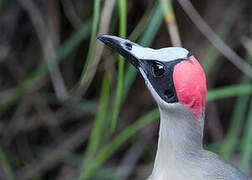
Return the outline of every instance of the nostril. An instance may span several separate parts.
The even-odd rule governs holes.
[[[131,43],[127,42],[126,41],[125,45],[128,50],[132,50],[132,46]]]
[[[171,90],[167,89],[166,89],[164,93],[165,96],[169,99],[173,97],[174,95],[174,94]]]

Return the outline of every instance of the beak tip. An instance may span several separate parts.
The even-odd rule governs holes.
[[[113,39],[112,36],[108,35],[99,35],[98,34],[97,39],[104,43],[110,47],[110,45],[109,45]]]
[[[96,38],[101,41],[102,41],[104,35],[98,35]]]
[[[132,45],[136,46],[140,46],[139,45],[128,40],[116,36],[110,35],[103,34],[105,35],[98,35],[97,38],[99,40],[112,49],[117,52],[124,57],[129,60],[131,64],[132,64],[138,69],[139,65],[140,67],[138,60],[135,59],[137,59],[131,51],[132,49]]]

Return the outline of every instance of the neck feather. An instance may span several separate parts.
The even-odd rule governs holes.
[[[177,162],[185,162],[186,159],[197,155],[203,149],[202,145],[203,133],[204,119],[196,120],[192,112],[184,106],[178,103],[179,104],[172,104],[171,107],[159,107],[160,113],[160,125],[159,134],[158,147],[154,165],[153,173],[155,174],[155,171],[160,171],[160,169],[166,171],[166,169],[172,169],[174,165],[175,167]]]

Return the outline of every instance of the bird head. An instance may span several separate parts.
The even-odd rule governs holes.
[[[145,47],[131,41],[114,36],[108,35],[99,35],[97,38],[108,46],[116,51],[127,59],[131,64],[137,68],[143,77],[149,90],[160,108],[165,109],[171,109],[178,106],[191,112],[198,121],[201,117],[204,109],[207,91],[205,74],[201,66],[194,56],[186,49],[179,47],[172,47],[157,49],[153,49]]]

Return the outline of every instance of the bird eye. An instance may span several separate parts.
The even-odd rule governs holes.
[[[159,77],[163,75],[165,71],[164,68],[164,66],[162,64],[155,62],[152,64],[152,70],[155,76]]]

